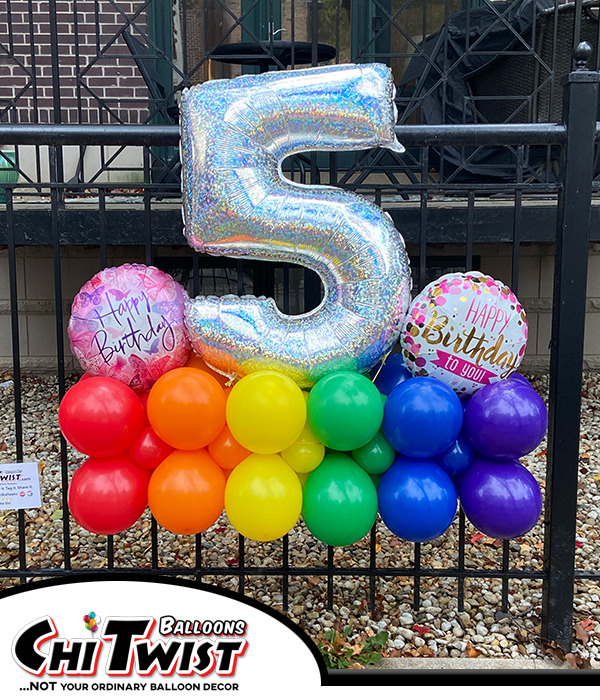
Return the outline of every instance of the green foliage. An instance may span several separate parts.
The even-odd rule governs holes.
[[[348,640],[353,627],[347,626],[339,633],[333,629],[326,630],[323,635],[323,640],[317,644],[328,669],[346,669],[355,664],[362,666],[378,662],[383,658],[380,652],[386,647],[389,636],[387,632],[382,630],[362,643],[351,645]]]

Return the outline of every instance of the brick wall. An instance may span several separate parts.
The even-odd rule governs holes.
[[[71,122],[90,123],[109,122],[142,123],[148,118],[148,90],[122,37],[114,38],[127,24],[125,17],[108,0],[60,0],[56,2],[57,16],[61,119],[63,123]],[[49,2],[42,0],[18,0],[0,4],[0,42],[9,50],[9,54],[0,54],[0,113],[2,121],[26,123],[54,121],[53,105],[54,87],[52,64]],[[144,3],[120,0],[117,6],[130,18]],[[144,11],[135,19],[135,26],[146,33],[146,17]],[[139,32],[129,29],[142,43],[148,43]]]

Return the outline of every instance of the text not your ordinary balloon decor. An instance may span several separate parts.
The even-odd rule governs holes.
[[[309,313],[294,317],[281,314],[272,299],[200,296],[186,304],[186,326],[194,348],[208,364],[235,379],[261,369],[279,370],[305,388],[327,374],[337,370],[368,371],[396,342],[400,323],[409,303],[410,275],[403,239],[385,213],[370,201],[335,187],[298,185],[284,178],[280,166],[285,157],[300,151],[368,149],[376,146],[403,151],[395,136],[396,111],[391,70],[380,64],[332,66],[211,81],[182,92],[181,120],[185,233],[192,248],[206,254],[296,263],[316,271],[324,282],[324,303]]]

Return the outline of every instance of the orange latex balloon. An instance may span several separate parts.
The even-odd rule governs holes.
[[[242,461],[251,454],[251,451],[245,448],[234,439],[228,427],[226,425],[217,437],[208,447],[209,454],[220,467],[225,470],[232,470]]]
[[[151,512],[159,523],[168,530],[174,533],[187,535],[202,532],[212,525],[222,513],[224,504],[224,493],[226,480],[222,469],[216,464],[205,449],[191,451],[174,450],[152,473],[148,489],[148,502]]]
[[[206,364],[202,358],[195,353],[192,352],[188,361],[185,366],[199,369],[208,373],[216,379],[221,386],[225,387],[229,381],[228,377],[215,371]]]
[[[196,368],[185,367],[172,370],[161,376],[152,387],[148,400],[147,408],[149,421],[156,434],[166,443],[179,450],[197,450],[206,446],[216,438],[225,425],[225,397],[223,389],[211,375]]]

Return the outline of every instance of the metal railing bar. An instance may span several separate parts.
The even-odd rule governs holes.
[[[255,567],[237,566],[232,568],[206,567],[202,568],[202,576],[238,577],[249,576],[282,576],[286,574],[297,576],[346,577],[351,576],[368,578],[372,573],[368,567],[329,568],[325,566],[321,567],[301,567],[284,569],[284,567]],[[413,568],[376,568],[377,577],[419,577],[468,579],[467,578],[522,579],[547,580],[547,573],[541,570],[526,571],[514,570],[509,571],[480,569],[467,569],[461,572],[456,569],[436,569],[422,568],[417,571]],[[67,571],[63,568],[49,569],[0,569],[0,578],[12,578],[25,577],[29,578],[62,576],[75,574],[130,573],[148,573],[164,575],[178,575],[195,576],[197,572],[194,567],[143,567],[116,567],[111,573],[105,568],[73,568]],[[600,579],[600,572],[584,577]],[[243,589],[239,592],[243,595]]]
[[[0,142],[18,145],[98,145],[131,146],[179,146],[180,132],[177,125],[81,124],[17,124],[1,123],[0,128]],[[402,125],[395,128],[396,133],[403,145],[412,146],[471,145],[475,146],[542,145],[563,145],[566,138],[566,127],[562,124],[544,123],[524,124],[450,124]],[[596,128],[596,141],[600,140],[600,122]]]

